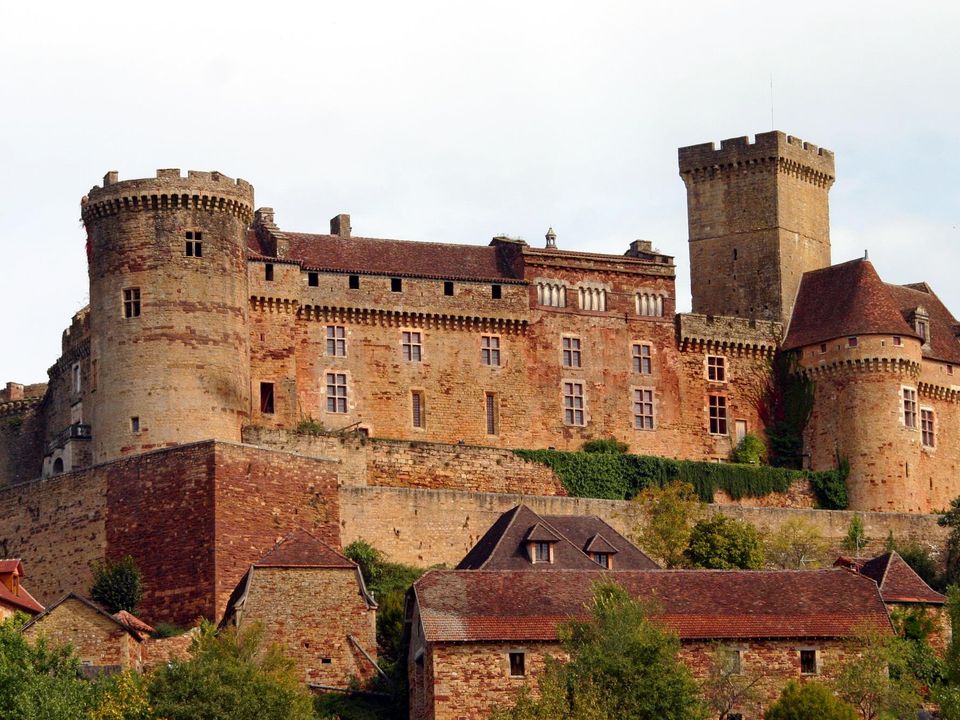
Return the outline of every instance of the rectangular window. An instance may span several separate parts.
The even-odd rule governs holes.
[[[326,352],[327,356],[339,356],[341,357],[346,355],[345,326],[326,326]]]
[[[593,558],[596,563],[602,567],[608,569],[610,568],[610,555],[607,553],[594,553]]]
[[[535,557],[535,561],[549,563],[551,562],[550,549],[550,542],[534,542]]]
[[[742,650],[730,648],[726,650],[727,656],[727,669],[732,674],[742,674]]]
[[[566,425],[585,426],[584,397],[583,384],[570,382],[563,384],[564,421]]]
[[[892,341],[894,346],[898,347],[902,346],[902,337],[900,336],[893,336]]]
[[[492,299],[502,299],[502,286],[498,284],[491,285],[491,295]]]
[[[913,429],[917,428],[917,406],[916,391],[911,388],[902,388],[903,420],[905,427]]]
[[[80,393],[82,388],[81,379],[81,367],[79,363],[72,365],[72,389],[74,393]]]
[[[916,320],[916,329],[922,340],[923,344],[927,344],[929,339],[929,333],[928,322],[921,320]]]
[[[639,389],[634,391],[634,406],[635,428],[639,430],[654,430],[654,394],[653,390],[647,389]]]
[[[853,348],[858,346],[858,337],[852,336],[847,338],[847,344],[849,348]]]
[[[130,428],[133,433],[140,433],[140,420],[138,416],[134,416],[130,418]]]
[[[327,412],[334,413],[347,413],[347,388],[346,375],[341,373],[326,373],[327,399]]]
[[[633,368],[633,373],[646,374],[652,373],[652,350],[651,345],[644,343],[633,344],[632,348]]]
[[[710,434],[719,435],[727,435],[727,410],[726,397],[721,395],[708,395],[709,407],[709,430]]]
[[[817,662],[817,650],[807,649],[805,650],[800,650],[800,654],[801,674],[806,675],[814,675],[818,673]]]
[[[264,277],[266,281],[274,281],[274,267],[272,263],[265,263]]]
[[[391,278],[391,291],[398,293],[402,291],[402,278]]]
[[[581,339],[573,337],[562,337],[562,361],[563,367],[573,368],[577,368],[581,367]]]
[[[921,410],[921,437],[923,446],[932,448],[935,447],[935,418],[933,409],[925,408]]]
[[[726,382],[726,374],[725,357],[719,356],[707,356],[707,379],[712,382],[716,382],[721,383]]]
[[[454,296],[454,283],[451,281],[444,281],[444,296]]]
[[[348,278],[348,289],[356,290],[360,288],[360,275],[350,275]]]
[[[319,287],[319,273],[315,272],[308,272],[308,286],[313,287]]]
[[[141,293],[140,288],[125,288],[123,291],[123,296],[124,318],[130,318],[139,317],[141,313]]]
[[[202,232],[196,231],[186,231],[185,235],[186,239],[185,244],[185,253],[187,257],[202,257]]]
[[[500,365],[500,337],[496,336],[486,336],[481,336],[481,361],[483,365],[496,367]]]
[[[510,677],[521,677],[525,676],[525,653],[521,652],[509,652]]]
[[[424,405],[423,393],[420,391],[412,391],[411,396],[412,420],[413,427],[421,429],[425,428]]]
[[[486,435],[498,435],[498,416],[497,399],[495,393],[485,393],[485,400]]]
[[[260,412],[266,414],[274,414],[274,384],[270,382],[260,382]]]
[[[402,331],[402,356],[404,361],[415,362],[420,362],[422,358],[422,341],[420,332],[410,331]]]
[[[827,350],[827,344],[825,343],[821,343],[820,346],[819,351],[820,349],[820,354],[826,354]]]

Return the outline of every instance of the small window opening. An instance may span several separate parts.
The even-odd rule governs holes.
[[[733,259],[735,262],[738,258],[738,251],[735,247],[733,250]]]
[[[136,433],[140,433],[140,419],[137,415],[130,418],[130,426],[131,432]]]
[[[127,288],[123,290],[123,296],[124,318],[130,318],[139,317],[141,313],[141,293],[140,288]]]
[[[550,548],[550,542],[536,542],[534,547],[535,553],[535,562],[546,563],[551,563]]]
[[[444,296],[454,296],[454,283],[451,281],[444,281]]]
[[[360,275],[350,275],[348,278],[348,288],[355,290],[360,288]]]
[[[827,352],[827,344],[825,343],[821,343],[820,346],[820,354],[826,354]]]
[[[801,674],[806,675],[813,675],[817,674],[817,655],[816,650],[800,650]]]
[[[858,346],[858,337],[852,336],[847,338],[847,345],[850,349]]]
[[[502,299],[502,286],[498,284],[491,285],[491,295],[492,299]]]
[[[261,413],[268,414],[274,414],[274,384],[270,382],[260,382],[260,407]]]
[[[610,555],[607,553],[601,553],[597,552],[599,553],[594,553],[594,560],[597,564],[606,569],[610,569]]]
[[[486,428],[487,435],[498,435],[498,416],[497,409],[496,394],[492,393],[485,393],[485,400]]]
[[[332,664],[332,659],[328,657],[323,657],[325,658],[321,658],[321,664]]]
[[[308,272],[308,286],[313,287],[319,287],[319,274],[316,272]]]
[[[54,475],[62,474],[64,470],[64,463],[62,458],[56,458],[54,461],[52,471]]]
[[[510,675],[513,677],[521,677],[525,676],[525,653],[521,652],[511,652],[509,655]]]
[[[202,257],[202,232],[198,231],[185,231],[185,253],[187,257]]]
[[[412,418],[412,424],[414,428],[421,429],[425,428],[424,410],[423,393],[419,391],[412,391],[411,396]]]
[[[272,263],[266,263],[265,266],[265,281],[274,281],[274,267]]]
[[[391,278],[391,292],[402,292],[402,278]]]
[[[892,340],[894,346],[898,347],[902,346],[902,337],[900,336],[893,336]]]

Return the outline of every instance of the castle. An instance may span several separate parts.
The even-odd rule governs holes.
[[[144,474],[146,466],[182,488],[179,498],[164,497],[163,514],[184,508],[194,489],[202,496],[188,514],[217,534],[228,506],[251,522],[233,570],[214,557],[209,592],[190,612],[225,600],[252,542],[263,553],[278,530],[257,528],[254,510],[223,502],[221,472],[235,460],[238,493],[267,491],[250,481],[250,464],[282,473],[305,494],[271,506],[273,517],[329,494],[339,471],[315,460],[255,447],[260,431],[316,428],[371,437],[470,447],[578,449],[588,439],[613,436],[641,454],[724,461],[745,433],[765,434],[756,391],[768,381],[774,356],[787,350],[795,359],[791,370],[812,382],[813,406],[803,434],[802,463],[817,471],[848,461],[852,509],[919,512],[945,507],[960,491],[960,415],[954,370],[960,363],[960,325],[927,285],[884,285],[867,259],[831,266],[828,193],[835,177],[833,153],[780,132],[680,148],[678,169],[687,189],[693,313],[676,314],[675,261],[646,241],[634,240],[622,256],[566,249],[566,240],[549,230],[544,248],[499,235],[483,247],[355,237],[349,215],[335,216],[326,235],[281,230],[271,208],[256,209],[252,185],[215,172],[160,170],[155,178],[122,181],[112,171],[80,201],[87,237],[90,301],[63,334],[62,355],[49,370],[47,386],[8,385],[0,396],[0,484],[10,485],[63,476],[100,478],[110,513],[123,513],[124,526],[106,519],[102,543],[111,552],[164,534],[138,503],[156,502],[157,480]],[[174,468],[188,476],[206,473],[207,489],[173,477]],[[519,473],[508,490],[548,494],[538,486],[522,487]],[[255,455],[243,475],[243,453]],[[327,539],[336,545],[336,524]]]

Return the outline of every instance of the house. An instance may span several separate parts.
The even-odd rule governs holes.
[[[88,599],[71,592],[62,597],[24,626],[21,631],[31,641],[43,637],[47,642],[57,645],[70,645],[79,657],[88,677],[130,669],[140,670],[146,661],[146,645],[154,628],[124,610],[113,614]]]
[[[377,672],[376,603],[367,590],[358,565],[319,540],[309,532],[301,529],[288,534],[249,569],[230,597],[221,625],[242,628],[253,623],[263,624],[265,643],[277,643],[296,663],[297,671],[307,684],[318,689],[346,689],[353,679],[365,680]]]
[[[521,504],[502,514],[457,566],[459,570],[597,570],[605,569],[642,570],[660,569],[657,564],[607,523],[595,516],[571,516],[539,515],[526,505]]]
[[[431,571],[418,580],[408,594],[408,607],[410,710],[412,720],[448,720],[486,716],[494,706],[510,704],[522,686],[535,687],[547,656],[564,657],[557,630],[566,620],[586,618],[595,583],[602,577],[618,583],[634,596],[659,605],[659,620],[681,638],[681,658],[698,678],[707,675],[712,651],[719,645],[735,653],[741,672],[760,675],[765,705],[775,699],[788,680],[833,675],[853,638],[870,625],[886,635],[894,632],[877,584],[870,578],[838,568],[812,571],[614,571],[558,570],[550,573],[501,570]],[[756,717],[748,708],[740,708],[745,720]]]
[[[6,619],[19,611],[32,615],[36,615],[44,609],[22,585],[22,579],[25,575],[21,559],[5,559],[0,561],[0,620]]]

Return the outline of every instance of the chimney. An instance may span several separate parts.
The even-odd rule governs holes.
[[[330,220],[330,234],[345,238],[351,237],[351,229],[350,214],[339,214]]]
[[[255,224],[265,226],[273,226],[275,213],[273,208],[265,207],[255,210]]]
[[[118,171],[109,171],[104,175],[103,180],[103,186],[106,187],[113,184],[118,182]]]
[[[628,256],[637,257],[642,253],[652,253],[656,252],[652,246],[652,241],[646,240],[638,240],[631,241],[628,251],[624,254]]]
[[[551,226],[547,232],[545,236],[546,240],[546,249],[557,249],[556,240],[557,236],[553,228]]]

